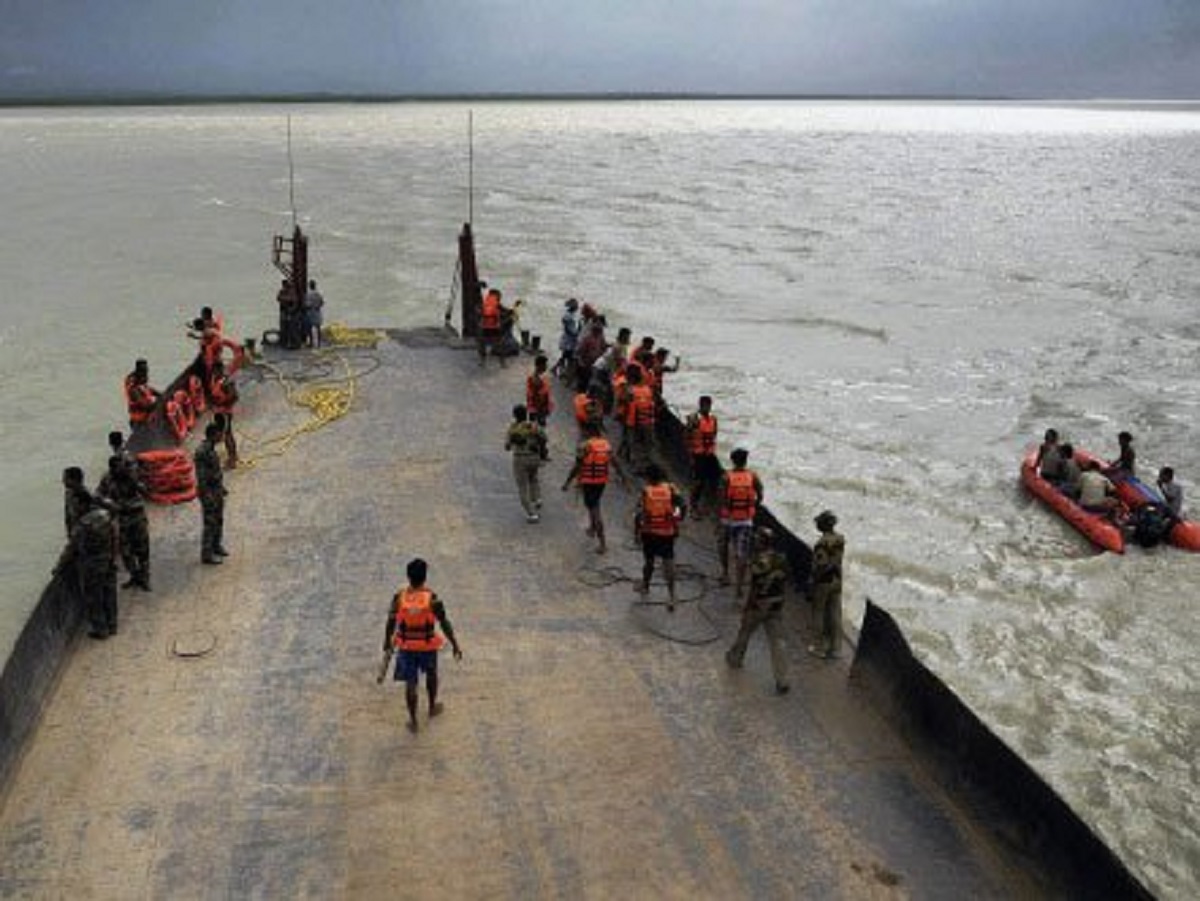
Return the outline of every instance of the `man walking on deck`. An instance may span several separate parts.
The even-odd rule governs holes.
[[[819,632],[818,642],[809,646],[809,653],[828,660],[839,657],[842,635],[842,568],[845,540],[843,536],[835,531],[837,519],[833,512],[826,510],[814,518],[815,525],[821,534],[813,549],[812,572],[812,596],[813,608]]]
[[[513,409],[514,422],[510,425],[504,445],[505,449],[512,452],[513,473],[522,506],[530,523],[537,523],[540,518],[540,510],[542,505],[539,476],[539,469],[548,456],[546,435],[538,424],[529,420],[527,408],[523,405],[516,405]]]
[[[225,499],[227,492],[224,486],[222,468],[215,444],[223,438],[220,425],[214,422],[207,425],[204,439],[194,453],[194,463],[198,494],[201,504],[203,517],[202,540],[202,563],[213,565],[221,564],[228,553],[223,546],[223,518]]]
[[[575,462],[562,487],[562,491],[567,491],[573,481],[577,481],[589,516],[588,536],[598,540],[597,553],[603,555],[607,549],[605,531],[601,510],[601,499],[610,477],[610,469],[615,469],[625,483],[626,479],[614,454],[610,442],[603,436],[600,425],[590,425],[584,439],[578,445]]]
[[[783,646],[782,610],[788,573],[786,558],[773,548],[773,533],[768,528],[756,529],[756,552],[750,566],[750,584],[738,634],[733,645],[726,654],[726,661],[733,669],[742,667],[748,643],[754,632],[761,626],[766,633],[777,694],[786,694],[790,689],[787,678],[787,662]]]
[[[663,470],[656,464],[651,463],[646,472],[647,481],[640,498],[636,519],[644,560],[641,583],[635,583],[635,591],[643,595],[648,594],[656,558],[661,558],[668,591],[668,612],[674,612],[676,604],[676,575],[674,557],[675,540],[678,534],[678,522],[682,518],[685,505],[683,498],[671,483],[667,481]]]
[[[439,650],[447,639],[451,642],[455,659],[461,661],[462,651],[442,603],[434,592],[426,586],[427,564],[423,559],[415,558],[408,564],[406,573],[409,584],[394,595],[385,630],[384,654],[397,652],[393,680],[406,682],[405,696],[408,713],[408,729],[415,734],[419,728],[417,718],[419,676],[425,672],[430,719],[443,712],[443,706],[437,699],[439,684],[437,663]],[[382,671],[378,680],[382,683]]]

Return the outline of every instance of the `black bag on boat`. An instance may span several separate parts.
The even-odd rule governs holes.
[[[1172,524],[1170,515],[1157,504],[1147,504],[1139,508],[1135,516],[1133,537],[1135,542],[1143,548],[1155,547],[1166,539]]]

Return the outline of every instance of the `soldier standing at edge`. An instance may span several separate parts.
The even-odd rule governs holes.
[[[811,654],[828,660],[838,658],[842,631],[842,566],[845,538],[834,530],[838,520],[834,514],[826,509],[813,520],[821,535],[813,549],[813,577],[812,598],[819,631],[819,641],[808,649]]]
[[[53,570],[55,576],[63,575],[69,567],[74,567],[78,585],[90,625],[89,636],[100,641],[117,633],[117,611],[116,562],[119,550],[117,531],[107,510],[83,488],[77,498],[83,514],[72,526],[68,543]]]
[[[228,553],[222,545],[224,501],[227,491],[224,487],[222,467],[215,446],[222,437],[222,427],[214,422],[208,424],[205,430],[205,437],[194,453],[194,461],[198,493],[201,502],[203,518],[202,541],[202,564],[221,564]]]

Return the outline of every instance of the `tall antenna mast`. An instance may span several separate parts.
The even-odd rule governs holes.
[[[289,200],[292,217],[293,229],[297,224],[297,218],[294,187],[294,166],[292,148],[291,116],[287,116],[287,148],[289,172]]]
[[[473,183],[473,110],[468,110],[468,129],[469,169],[468,223],[473,226],[473,202],[474,198]]]

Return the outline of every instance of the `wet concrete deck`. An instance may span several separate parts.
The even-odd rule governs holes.
[[[591,588],[586,568],[602,563],[634,575],[641,562],[627,531],[631,498],[614,488],[605,499],[612,549],[600,562],[583,533],[586,515],[576,499],[558,491],[574,450],[564,397],[554,424],[542,523],[525,524],[502,446],[512,404],[522,400],[527,360],[481,372],[473,354],[412,336],[343,355],[362,376],[350,416],[297,441],[287,453],[230,476],[226,531],[231,558],[223,567],[200,566],[198,506],[153,511],[154,593],[122,592],[122,633],[105,643],[79,639],[7,792],[0,818],[0,895],[8,897],[683,897],[960,898],[1040,895],[1038,879],[1008,858],[987,832],[943,795],[847,678],[847,666],[808,658],[803,605],[789,609],[793,692],[775,697],[763,637],[756,637],[741,671],[728,670],[722,656],[736,630],[737,612],[713,581],[689,580],[680,595],[704,595],[669,618],[662,607],[636,608],[629,582]],[[442,654],[444,715],[409,734],[400,687],[376,684],[384,617],[409,557],[424,556],[466,651],[461,664]],[[254,437],[276,434],[301,418],[272,383],[245,386],[242,425]],[[708,528],[689,524],[679,560],[711,575],[716,566]],[[656,631],[702,642],[669,642]]]

